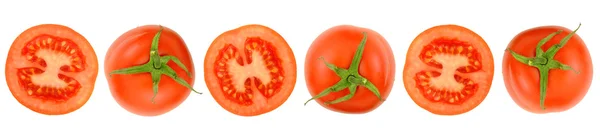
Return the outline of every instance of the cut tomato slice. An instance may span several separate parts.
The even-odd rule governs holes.
[[[229,112],[243,116],[251,116],[263,114],[271,111],[277,108],[285,102],[291,93],[295,85],[296,77],[296,63],[294,55],[291,49],[283,37],[273,30],[265,26],[259,25],[247,25],[226,32],[217,37],[208,50],[206,56],[204,65],[205,75],[205,80],[211,94],[218,103]]]
[[[98,64],[96,55],[93,49],[87,40],[81,35],[75,31],[65,26],[50,24],[43,24],[31,28],[25,31],[16,38],[11,47],[8,54],[5,73],[7,82],[12,95],[22,104],[33,111],[44,114],[53,115],[67,114],[78,109],[84,105],[90,97],[93,90],[98,70]]]
[[[493,77],[494,69],[494,65],[491,52],[485,41],[478,35],[474,32],[464,27],[456,25],[441,25],[429,29],[418,35],[411,44],[407,53],[403,80],[407,91],[414,102],[421,107],[432,113],[442,115],[455,115],[464,113],[473,109],[481,103],[488,94]]]

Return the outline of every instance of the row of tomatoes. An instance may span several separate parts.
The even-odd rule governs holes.
[[[211,44],[204,59],[204,80],[213,98],[227,111],[242,116],[255,116],[275,110],[287,100],[294,88],[297,78],[296,59],[288,43],[279,33],[263,25],[247,25],[222,33]],[[13,96],[23,105],[36,112],[51,115],[67,114],[81,108],[90,97],[94,89],[99,67],[96,53],[84,36],[66,26],[51,24],[44,24],[29,28],[17,37],[10,48],[6,64],[6,79]],[[494,73],[494,59],[486,41],[469,29],[456,25],[440,25],[428,29],[417,36],[409,46],[403,71],[403,83],[408,94],[416,104],[434,114],[445,115],[456,115],[470,111],[482,102],[490,90]],[[308,90],[312,96],[306,103],[314,100],[327,109],[345,113],[366,113],[373,110],[383,103],[391,92],[395,80],[396,66],[392,49],[384,37],[371,29],[347,25],[339,25],[326,30],[313,41],[305,57],[304,72]],[[174,30],[158,25],[146,25],[129,30],[116,39],[105,55],[104,73],[114,99],[124,108],[132,113],[144,116],[154,116],[166,113],[180,105],[194,91],[195,70],[191,55],[184,41]],[[542,26],[526,30],[515,36],[506,49],[503,59],[503,75],[507,90],[516,103],[527,111],[536,113],[559,112],[572,108],[585,96],[592,80],[592,64],[590,54],[581,38],[574,31],[558,26]]]

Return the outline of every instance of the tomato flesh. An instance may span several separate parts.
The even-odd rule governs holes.
[[[67,72],[80,72],[85,70],[85,57],[76,44],[72,41],[68,39],[58,37],[49,35],[40,35],[35,38],[27,43],[26,47],[22,48],[22,55],[26,56],[28,61],[40,64],[43,68],[48,66],[46,61],[35,54],[38,53],[43,53],[39,55],[45,56],[48,52],[43,51],[51,51],[59,54],[55,54],[55,59],[47,58],[53,60],[58,60],[67,59],[67,61],[58,61],[54,63],[66,63],[64,64],[58,64],[55,66],[60,66],[60,70]]]
[[[258,116],[275,110],[285,102],[293,91],[296,80],[296,63],[293,51],[283,37],[273,29],[263,25],[253,24],[249,24],[224,32],[214,39],[207,51],[204,61],[204,76],[207,87],[215,101],[225,110],[235,115],[244,116]]]
[[[434,58],[438,56],[443,57],[446,55],[462,56],[466,57],[468,61],[467,65],[462,65],[456,69],[458,71],[462,73],[476,72],[482,68],[481,63],[481,57],[478,51],[474,49],[471,45],[466,42],[460,41],[455,39],[451,39],[439,38],[430,43],[429,45],[425,46],[421,52],[420,57],[421,61],[424,61],[425,64],[441,69],[443,69],[443,65],[439,63],[442,61]],[[463,58],[458,58],[459,63],[463,62]],[[455,69],[449,68],[453,71]]]
[[[475,72],[481,70],[481,55],[470,44],[457,40],[453,40],[441,38],[435,40],[423,48],[420,54],[420,59],[423,63],[441,70],[423,71],[416,73],[414,78],[418,89],[428,100],[435,102],[442,102],[450,104],[461,104],[466,100],[467,100],[477,91],[478,85],[468,78],[464,78],[454,72],[466,73]]]
[[[63,102],[74,96],[81,87],[80,83],[74,79],[65,75],[61,74],[57,74],[58,76],[49,80],[44,81],[54,81],[52,82],[39,82],[37,83],[33,81],[41,81],[42,79],[51,76],[44,76],[45,72],[41,69],[32,67],[27,68],[20,68],[17,74],[19,78],[19,83],[26,91],[28,95],[38,98],[46,100],[53,100],[59,102]],[[47,83],[49,84],[42,84]]]
[[[80,72],[84,70],[85,60],[81,51],[79,51],[78,46],[70,40],[48,35],[40,35],[28,42],[26,46],[21,50],[21,55],[26,57],[29,62],[39,64],[39,66],[44,67],[46,70],[34,67],[28,67],[18,68],[17,75],[19,78],[19,83],[30,96],[47,100],[53,100],[59,102],[63,102],[74,96],[81,87],[81,84],[75,79],[63,74],[59,74],[58,70],[65,72]]]
[[[284,77],[283,78],[284,71],[281,65],[281,61],[277,56],[275,49],[270,42],[261,39],[257,37],[250,37],[246,39],[243,49],[246,57],[242,57],[239,53],[237,48],[231,44],[228,44],[220,50],[214,68],[214,73],[218,76],[219,83],[222,87],[222,91],[228,99],[242,105],[249,105],[253,104],[252,100],[253,96],[253,87],[255,87],[264,97],[269,98],[278,93],[281,88]]]

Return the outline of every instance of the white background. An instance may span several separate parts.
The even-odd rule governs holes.
[[[598,73],[594,75],[594,82],[586,97],[574,108],[566,112],[555,114],[536,115],[524,111],[513,102],[505,89],[501,71],[502,57],[505,48],[514,35],[526,29],[543,25],[558,25],[573,29],[581,22],[582,26],[578,33],[586,42],[591,54],[599,54],[600,36],[599,10],[597,3],[591,0],[560,0],[475,1],[453,0],[446,1],[420,0],[405,1],[347,0],[286,1],[240,0],[181,1],[171,0],[68,1],[56,0],[40,1],[22,0],[1,0],[0,5],[0,57],[4,61],[12,41],[23,31],[37,24],[52,23],[67,25],[85,36],[95,48],[100,65],[108,48],[115,39],[123,33],[137,26],[148,24],[161,24],[177,31],[184,39],[193,55],[197,74],[195,88],[206,94],[202,95],[191,94],[189,98],[175,110],[159,117],[140,117],[127,112],[115,102],[108,89],[102,66],[100,67],[95,90],[90,100],[80,109],[70,114],[59,116],[47,116],[34,113],[17,102],[6,86],[5,80],[0,80],[0,140],[19,139],[155,139],[159,140],[174,139],[290,139],[476,139],[526,139],[600,139],[597,134],[600,126],[600,103]],[[293,49],[297,60],[298,75],[296,87],[289,100],[276,110],[265,115],[254,117],[241,117],[233,115],[220,107],[208,93],[203,79],[203,59],[208,47],[215,37],[225,31],[253,23],[266,25],[274,29],[284,36]],[[346,115],[326,110],[314,102],[303,107],[303,102],[310,98],[304,79],[304,56],[313,40],[323,31],[338,24],[349,24],[370,28],[382,34],[393,47],[397,68],[395,85],[387,101],[375,111],[361,115]],[[407,48],[416,35],[426,29],[439,24],[458,24],[471,29],[484,37],[494,54],[496,68],[492,87],[488,96],[482,104],[470,112],[459,116],[441,116],[433,115],[414,104],[403,87],[402,72]],[[600,57],[594,56],[595,70],[599,69]],[[4,66],[0,75],[4,78]]]

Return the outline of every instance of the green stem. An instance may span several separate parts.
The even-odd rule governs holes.
[[[539,58],[543,58],[544,52],[541,47],[549,41],[556,35],[562,32],[562,30],[558,30],[558,31],[552,33],[544,38],[539,42],[538,43],[536,47],[536,57]]]
[[[334,104],[346,101],[352,98],[355,94],[358,86],[356,85],[350,85],[348,88],[350,92],[349,94],[342,97],[329,102],[325,102],[325,104]]]
[[[546,67],[540,67],[542,68],[538,68],[538,69],[540,73],[540,108],[543,110],[545,110],[545,105],[544,107],[545,102],[548,85],[548,74],[550,69]]]
[[[568,65],[560,63],[560,62],[554,59],[554,55],[559,51],[559,49],[564,47],[568,41],[576,32],[580,28],[581,24],[574,30],[574,31],[570,33],[557,44],[553,44],[545,53],[540,47],[548,42],[555,36],[563,32],[562,30],[559,30],[550,34],[544,38],[539,41],[536,47],[536,57],[527,57],[522,55],[515,52],[510,49],[507,49],[513,58],[519,62],[538,69],[540,78],[540,82],[539,86],[540,92],[540,108],[545,111],[545,102],[547,94],[549,78],[549,71],[553,69],[568,70],[572,70],[578,74],[579,74],[579,71],[575,70]]]
[[[559,44],[557,44],[548,49],[546,53],[547,57],[549,60],[553,59],[556,53],[562,48],[563,48],[570,39],[579,29],[581,25],[581,22],[578,27],[572,32],[568,34],[567,35],[567,36],[562,39]]]
[[[364,51],[364,46],[366,45],[367,37],[367,33],[365,32],[363,32],[363,37],[355,54],[351,63],[349,70],[352,72],[357,72],[360,64],[361,58],[362,60],[362,55]]]
[[[368,89],[381,101],[383,101],[380,96],[380,94],[377,87],[373,84],[367,79],[362,76],[358,73],[358,70],[364,49],[367,39],[367,32],[362,32],[363,37],[353,57],[350,67],[347,69],[341,68],[333,64],[326,62],[323,57],[320,57],[319,60],[322,60],[327,67],[329,69],[335,72],[337,76],[342,79],[332,86],[327,88],[323,91],[317,95],[305,102],[305,105],[312,100],[320,98],[329,94],[332,92],[336,92],[348,88],[350,93],[342,97],[336,99],[332,101],[325,102],[325,104],[335,104],[346,101],[350,100],[354,96],[358,86],[362,86]]]
[[[333,86],[327,88],[317,95],[313,97],[304,103],[304,105],[305,105],[312,100],[320,98],[329,94],[332,92],[337,92],[349,87],[349,84],[345,81],[341,80]]]
[[[161,68],[160,59],[160,57],[158,53],[158,46],[161,34],[163,30],[163,27],[161,26],[159,26],[159,30],[155,35],[152,41],[150,53],[151,62],[153,62],[153,65],[155,69],[157,69]]]
[[[153,38],[150,51],[150,58],[148,62],[144,64],[121,69],[115,70],[109,73],[110,77],[114,74],[120,74],[125,75],[145,73],[150,73],[152,80],[153,97],[151,98],[151,102],[155,104],[155,100],[154,100],[158,93],[159,84],[161,79],[161,75],[166,75],[171,78],[175,80],[176,82],[189,89],[196,93],[202,94],[192,88],[185,80],[181,79],[173,69],[166,64],[170,61],[173,61],[178,66],[186,72],[187,76],[192,77],[191,73],[190,73],[186,67],[177,57],[168,55],[162,56],[159,55],[158,50],[159,42],[161,34],[163,30],[163,26],[160,26],[160,28]]]

